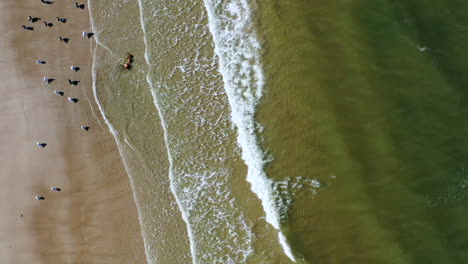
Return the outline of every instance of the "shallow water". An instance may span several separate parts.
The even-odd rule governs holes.
[[[169,187],[167,153],[160,124],[159,115],[153,101],[146,78],[148,71],[144,58],[145,45],[139,17],[139,4],[135,1],[129,1],[118,3],[114,1],[100,1],[91,3],[90,7],[93,29],[98,44],[94,52],[93,70],[95,81],[95,94],[104,117],[108,122],[109,128],[114,135],[131,183],[138,212],[148,263],[191,263],[190,248],[185,225]],[[131,52],[135,57],[135,63],[132,71],[125,70],[121,65],[127,56],[127,52]],[[129,15],[134,19],[128,20]]]
[[[242,149],[236,144],[236,129],[230,121],[231,115],[223,77],[220,73],[212,35],[209,30],[205,7],[214,3],[198,1],[169,2],[138,1],[140,29],[135,23],[131,28],[122,27],[120,22],[111,23],[101,18],[122,16],[136,13],[126,5],[113,3],[114,8],[91,7],[95,12],[93,23],[99,45],[95,58],[97,82],[96,87],[97,98],[101,101],[103,114],[108,118],[110,128],[115,135],[133,185],[148,256],[149,263],[183,263],[169,256],[177,254],[177,250],[184,250],[183,261],[187,261],[184,244],[190,240],[191,261],[198,263],[241,263],[271,259],[281,261],[284,257],[277,239],[272,246],[270,240],[259,239],[278,235],[265,221],[260,201],[249,190],[250,186],[245,180],[247,170],[241,158]],[[183,218],[187,232],[180,232],[180,225],[171,226],[158,221],[159,204],[169,206],[168,210],[179,210],[181,215],[170,213],[180,222]],[[125,48],[135,55],[134,68],[129,72],[110,64],[125,53]],[[151,190],[155,191],[155,183],[159,189],[171,190],[177,203],[168,203],[158,195],[151,197]],[[156,236],[154,231],[163,229],[178,235],[164,237]],[[172,246],[176,237],[183,246]],[[154,154],[162,154],[162,150],[168,151],[163,159]],[[175,221],[171,218],[162,221]],[[129,39],[134,45],[128,45]],[[244,85],[251,81],[246,79]],[[160,145],[163,140],[165,148]]]

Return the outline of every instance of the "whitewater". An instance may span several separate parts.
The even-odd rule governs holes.
[[[148,70],[143,72],[163,129],[169,164],[170,187],[186,225],[193,263],[246,263],[255,251],[254,244],[255,237],[250,222],[232,189],[235,174],[231,164],[237,164],[237,157],[241,157],[247,168],[245,178],[250,185],[251,190],[261,201],[267,222],[277,230],[278,242],[291,261],[296,261],[281,230],[281,223],[286,220],[289,202],[278,191],[278,183],[269,179],[263,170],[268,161],[258,142],[261,125],[254,119],[256,107],[260,102],[265,81],[260,58],[261,46],[256,35],[250,7],[248,1],[160,1],[138,0],[140,21],[145,49],[144,54]],[[127,140],[124,133],[120,134],[107,117],[106,110],[99,101],[94,83],[95,98],[104,119],[115,138],[135,193],[141,189],[133,180],[135,172],[127,163],[129,152],[124,150],[126,145],[146,164],[154,163]],[[152,240],[157,239],[154,234],[156,222],[150,218],[152,214],[139,196],[134,193],[145,245],[148,263],[158,263],[157,251]],[[110,53],[116,53],[109,45],[100,42],[99,28],[92,23],[99,45]]]
[[[287,214],[287,207],[279,197],[275,197],[274,182],[268,178],[263,170],[267,161],[257,141],[258,125],[254,118],[256,108],[261,99],[264,82],[264,76],[260,60],[261,46],[255,33],[254,25],[251,19],[252,13],[249,4],[246,0],[236,1],[204,0],[209,18],[209,27],[215,43],[215,51],[220,61],[220,71],[223,76],[226,91],[231,108],[231,120],[237,126],[238,142],[242,149],[242,157],[248,167],[247,181],[251,184],[252,191],[261,199],[266,215],[267,221],[279,231],[279,241],[288,257],[295,262],[294,257],[284,235],[280,232],[281,216]]]

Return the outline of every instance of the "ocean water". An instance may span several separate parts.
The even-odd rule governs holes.
[[[431,4],[421,1],[355,1],[249,0],[147,0],[119,1],[88,1],[96,41],[93,64],[94,92],[102,115],[116,140],[134,192],[148,263],[463,263],[468,245],[466,217],[468,178],[465,165],[468,126],[465,121],[466,52],[467,4],[457,0]],[[135,56],[134,68],[129,72],[120,66],[129,51]]]
[[[465,221],[467,210],[466,190],[467,126],[466,118],[467,104],[466,99],[467,69],[466,32],[468,25],[466,3],[459,1],[313,1],[261,1],[260,29],[265,39],[263,61],[268,85],[256,118],[264,127],[264,149],[272,153],[274,161],[268,164],[266,172],[273,180],[291,179],[287,189],[304,179],[317,180],[321,186],[312,190],[303,189],[288,191],[293,200],[288,212],[288,219],[283,228],[297,258],[310,263],[465,263],[468,226]]]

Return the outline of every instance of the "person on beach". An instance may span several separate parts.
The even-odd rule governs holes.
[[[64,96],[64,92],[62,91],[57,91],[55,90],[54,92],[55,94],[60,96]]]
[[[89,39],[95,34],[91,32],[83,32],[83,38],[87,38],[86,37]]]
[[[45,22],[43,22],[46,27],[53,27],[53,23],[47,22],[43,21]]]
[[[42,148],[45,148],[47,144],[42,142],[38,142],[36,143],[37,145],[38,146]]]
[[[45,200],[45,197],[41,196],[35,196],[35,199],[40,200]]]
[[[91,128],[88,126],[81,126],[81,129],[85,131],[87,131]]]
[[[69,38],[65,38],[59,37],[59,40],[62,42],[68,43],[70,40]]]
[[[133,57],[134,57],[132,54],[128,53],[128,55],[123,65],[123,67],[129,70],[131,69],[133,61]]]
[[[33,31],[34,31],[34,27],[33,27],[22,25],[22,28],[26,30]]]
[[[56,17],[59,22],[66,23],[68,19],[64,18]]]
[[[36,63],[41,64],[46,64],[46,61],[38,60],[36,60]]]
[[[76,66],[71,66],[71,68],[70,66],[71,70],[76,72],[80,70],[80,67]]]
[[[52,192],[53,191],[57,191],[60,192],[61,190],[61,188],[53,187],[51,187]]]
[[[42,19],[41,18],[37,17],[28,16],[28,21],[32,23],[34,23]]]
[[[68,101],[73,103],[77,103],[79,100],[76,98],[68,97]]]

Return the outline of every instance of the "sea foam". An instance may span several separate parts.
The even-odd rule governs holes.
[[[285,253],[292,261],[296,262],[284,235],[280,232],[281,222],[281,217],[287,214],[287,205],[274,195],[274,182],[267,177],[264,171],[264,167],[267,162],[257,140],[256,122],[254,118],[256,108],[262,95],[262,91],[264,84],[264,76],[260,60],[261,46],[255,33],[250,6],[246,0],[230,0],[226,1],[214,0],[203,0],[208,13],[209,26],[215,45],[215,52],[219,58],[220,70],[224,80],[224,85],[231,109],[231,120],[236,125],[238,134],[237,140],[242,149],[242,157],[248,168],[247,180],[251,185],[251,189],[260,199],[265,212],[267,222],[279,231],[279,241]]]
[[[226,161],[236,155],[230,148],[226,148],[232,141],[230,135],[235,132],[229,125],[229,106],[223,88],[223,82],[217,68],[217,57],[207,48],[212,45],[208,27],[200,23],[206,19],[203,7],[198,8],[198,1],[155,1],[139,0],[141,15],[141,24],[144,32],[146,49],[145,59],[152,69],[147,79],[161,120],[170,164],[171,189],[175,196],[188,230],[193,263],[245,263],[252,251],[252,233],[243,213],[236,201],[229,184],[233,169],[227,165]],[[163,43],[158,43],[162,34],[164,38]],[[167,49],[161,46],[168,44]],[[191,41],[183,41],[184,37]]]

